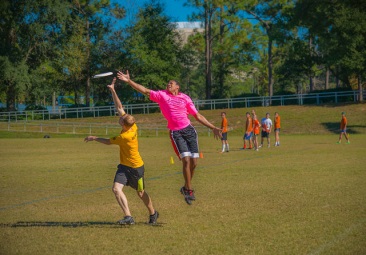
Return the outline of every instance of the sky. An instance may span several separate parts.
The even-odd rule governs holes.
[[[198,9],[191,7],[187,7],[183,5],[188,1],[186,0],[161,0],[159,1],[165,5],[165,14],[170,17],[171,17],[171,21],[175,22],[179,22],[188,21],[188,15],[193,14],[191,13],[195,11]],[[116,0],[119,4],[125,7],[127,11],[127,19],[132,19],[133,15],[133,14],[137,12],[139,7],[142,7],[146,2],[150,2],[150,0]]]

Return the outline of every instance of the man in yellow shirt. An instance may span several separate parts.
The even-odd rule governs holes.
[[[153,207],[151,199],[144,189],[144,163],[139,153],[138,149],[137,128],[134,117],[128,114],[126,114],[120,101],[115,91],[114,85],[117,78],[114,78],[111,85],[107,85],[112,94],[112,97],[117,111],[119,115],[119,123],[122,128],[120,135],[113,137],[109,139],[96,137],[97,136],[89,136],[84,139],[85,142],[96,141],[107,145],[114,144],[120,146],[120,163],[116,172],[113,187],[112,189],[114,193],[118,203],[122,210],[125,216],[124,218],[118,221],[119,224],[126,225],[136,224],[132,216],[129,208],[127,199],[123,191],[123,186],[130,186],[136,190],[138,195],[144,203],[150,213],[149,224],[156,224],[159,214]]]

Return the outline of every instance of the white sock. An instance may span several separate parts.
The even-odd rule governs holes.
[[[229,144],[226,144],[226,151],[229,151]]]
[[[222,152],[225,152],[225,144],[223,144],[222,147]]]

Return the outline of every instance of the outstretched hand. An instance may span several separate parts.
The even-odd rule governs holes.
[[[222,136],[222,129],[216,128],[216,127],[211,131],[213,131],[214,137],[217,141],[220,137],[221,140]]]
[[[116,80],[116,78],[114,77],[111,84],[106,86],[110,89],[114,89],[115,84]]]
[[[96,136],[89,136],[85,138],[84,141],[85,142],[94,141],[96,138]]]
[[[130,76],[128,71],[127,69],[126,74],[122,73],[124,72],[118,71],[117,75],[118,79],[119,79],[127,83],[129,82],[130,78]]]

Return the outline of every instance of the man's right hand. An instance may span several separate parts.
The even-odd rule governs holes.
[[[118,79],[119,79],[127,83],[129,82],[130,78],[128,70],[126,72],[126,74],[125,74],[120,71],[118,71],[117,75]]]

